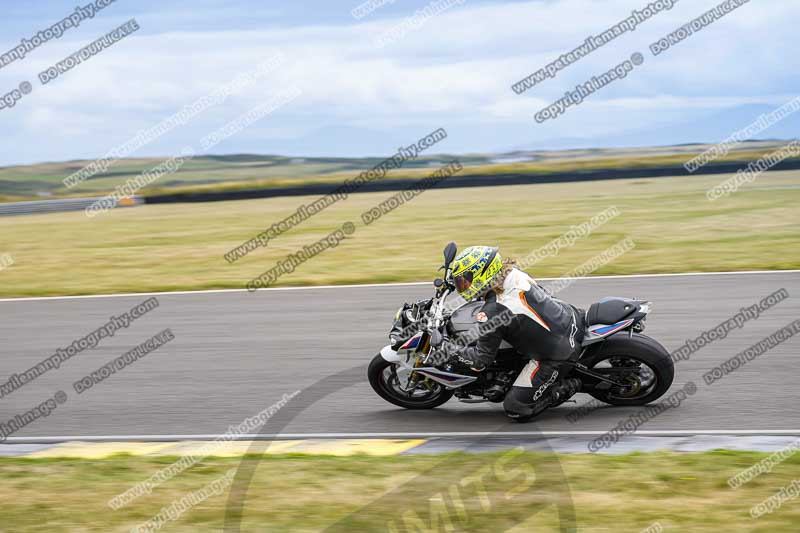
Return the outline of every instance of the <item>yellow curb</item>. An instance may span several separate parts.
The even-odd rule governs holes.
[[[248,440],[240,441],[188,441],[177,443],[171,443],[170,447],[159,451],[158,455],[194,456],[207,455],[218,457],[232,457],[245,455],[249,452],[256,454],[273,454],[286,453],[288,449],[303,442],[299,440],[276,441],[266,442],[260,441],[253,451],[249,450],[256,441]]]
[[[343,456],[352,455],[361,453],[376,456],[389,456],[396,455],[425,443],[428,439],[364,439],[338,440],[306,441],[288,450],[289,453],[317,454]]]
[[[70,442],[59,444],[45,450],[29,453],[24,456],[34,458],[68,458],[101,459],[117,454],[125,453],[135,456],[201,456],[232,457],[241,456],[251,451],[254,441],[194,441],[153,443],[137,442],[104,442],[100,443]],[[273,454],[292,453],[343,456],[362,454],[377,456],[387,456],[396,455],[425,443],[428,439],[357,439],[343,440],[332,439],[328,440],[295,440],[259,442],[252,453]]]
[[[68,442],[43,450],[27,454],[26,457],[41,458],[71,458],[98,459],[121,453],[127,453],[138,456],[152,454],[175,444],[173,443],[110,442],[106,443]]]

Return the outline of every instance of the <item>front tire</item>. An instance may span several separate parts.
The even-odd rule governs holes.
[[[453,391],[448,389],[436,382],[431,382],[430,388],[423,390],[417,388],[407,392],[402,389],[396,372],[396,365],[385,360],[379,353],[372,360],[368,369],[368,379],[374,391],[385,400],[395,405],[408,409],[431,409],[446,403],[453,395]]]
[[[632,373],[628,378],[630,385],[629,390],[620,390],[616,387],[603,391],[589,391],[590,395],[599,400],[615,406],[640,406],[654,401],[661,397],[671,386],[674,378],[674,365],[669,353],[662,345],[650,337],[635,333],[631,336],[625,331],[612,336],[600,345],[596,352],[581,360],[587,367],[600,369],[604,365],[622,367],[631,367],[637,363],[641,366],[637,376]]]

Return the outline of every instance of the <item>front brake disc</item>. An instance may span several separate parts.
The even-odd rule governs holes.
[[[394,373],[396,379],[397,379],[398,386],[403,392],[408,392],[417,387],[412,386],[413,371],[409,369],[395,366]]]

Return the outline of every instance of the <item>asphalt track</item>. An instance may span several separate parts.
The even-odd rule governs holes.
[[[310,288],[293,290],[231,291],[159,294],[160,307],[93,349],[85,351],[0,400],[1,423],[64,390],[69,398],[48,417],[37,420],[9,439],[61,436],[161,437],[218,435],[297,390],[334,390],[317,401],[292,400],[280,411],[290,423],[279,432],[292,435],[421,435],[459,433],[461,439],[480,432],[604,432],[640,408],[605,407],[593,411],[574,424],[566,418],[577,406],[571,403],[544,413],[536,423],[520,425],[504,418],[500,405],[448,403],[432,411],[406,411],[386,403],[371,391],[364,375],[367,363],[384,344],[393,313],[402,302],[430,296],[428,284]],[[664,431],[673,434],[714,433],[789,434],[800,431],[800,389],[797,385],[799,338],[792,338],[712,385],[703,384],[702,373],[800,317],[800,272],[614,277],[578,280],[558,295],[582,307],[607,295],[642,297],[655,302],[645,332],[662,342],[670,351],[780,288],[788,289],[790,297],[677,365],[673,391],[692,380],[699,389],[677,408],[664,412],[641,427],[641,434]],[[143,294],[121,296],[0,300],[0,379],[28,368],[146,298]],[[78,396],[72,383],[164,329],[172,328],[175,340]],[[343,370],[355,367],[359,370],[349,375],[356,384],[342,388],[335,383],[349,381]],[[589,399],[580,394],[579,404]]]

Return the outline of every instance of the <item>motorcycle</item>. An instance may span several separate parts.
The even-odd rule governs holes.
[[[395,405],[409,409],[431,409],[444,404],[454,396],[463,403],[502,402],[517,376],[530,359],[503,341],[493,364],[479,373],[460,365],[437,348],[446,340],[456,341],[465,347],[477,340],[476,331],[485,326],[485,315],[478,320],[483,301],[464,302],[456,293],[451,274],[451,264],[457,253],[457,246],[451,242],[444,248],[444,276],[434,281],[435,294],[433,298],[405,305],[397,312],[390,336],[391,343],[380,350],[368,366],[368,379],[374,391],[383,399]],[[570,394],[563,394],[564,390],[575,391],[574,380],[580,381],[576,393],[585,393],[607,404],[621,406],[640,406],[657,400],[670,388],[674,377],[674,365],[668,351],[658,342],[642,333],[652,304],[645,300],[611,297],[592,304],[586,312],[586,327],[580,356],[575,362],[564,362],[569,368],[552,387],[554,399],[551,409],[569,400]],[[567,389],[567,379],[573,380],[573,385]]]

